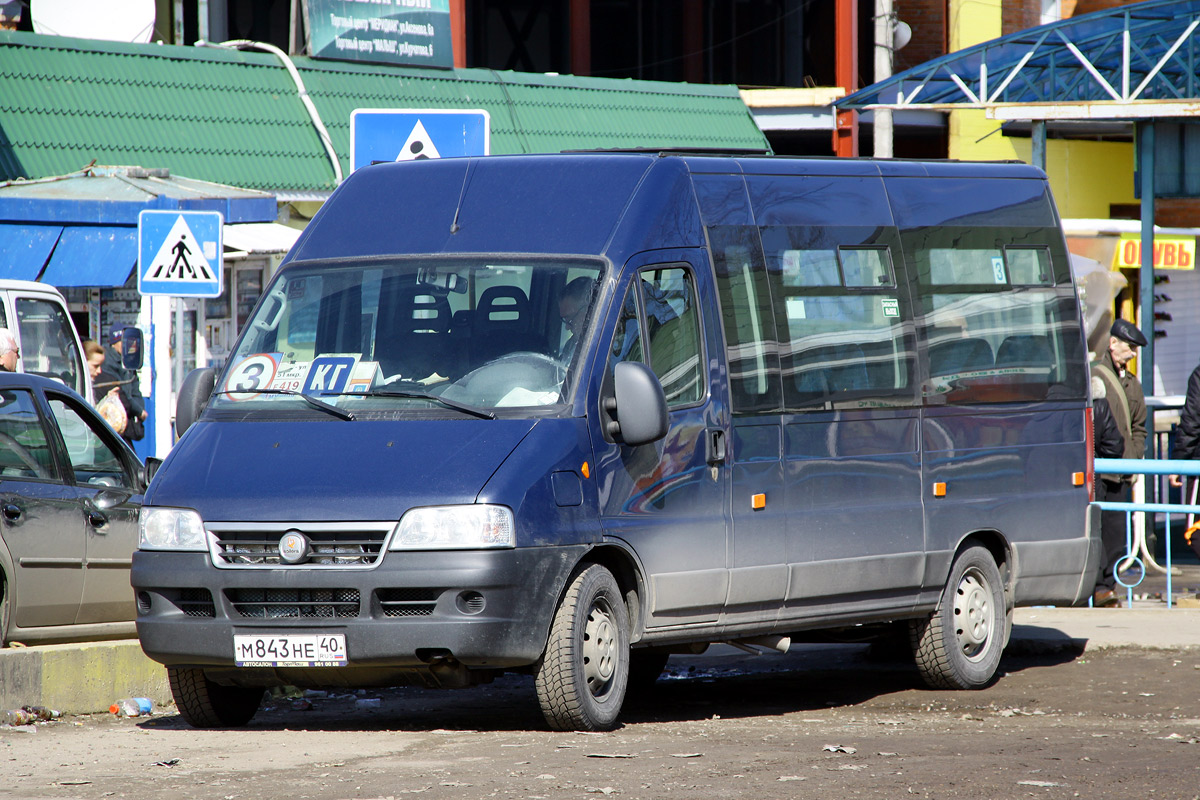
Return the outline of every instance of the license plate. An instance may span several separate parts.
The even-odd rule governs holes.
[[[347,662],[345,638],[344,634],[289,634],[285,635],[234,635],[235,665],[241,667],[321,667],[344,666]]]

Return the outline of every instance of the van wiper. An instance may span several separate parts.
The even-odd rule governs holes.
[[[479,418],[493,420],[497,417],[493,412],[432,394],[419,392],[394,390],[370,390],[363,392],[337,392],[338,395],[409,398],[426,400]]]
[[[301,398],[312,407],[322,410],[335,416],[348,421],[353,421],[357,419],[353,413],[299,391],[290,389],[270,388],[257,388],[248,391],[228,390],[223,390],[215,393],[228,395],[241,394],[267,394],[297,396]]]

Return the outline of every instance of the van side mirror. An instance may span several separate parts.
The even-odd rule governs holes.
[[[142,468],[142,477],[143,491],[148,488],[153,479],[163,462],[163,460],[156,457],[147,457],[144,465]]]
[[[614,371],[614,396],[606,400],[606,409],[613,420],[608,425],[608,432],[616,440],[630,446],[639,446],[664,438],[668,429],[667,405],[662,387],[657,377],[649,367],[642,363],[626,361],[616,364]]]
[[[124,368],[131,370],[140,370],[144,364],[143,336],[140,329],[130,326],[123,329],[121,337],[122,347],[121,363]]]
[[[175,427],[177,437],[181,437],[186,430],[198,419],[213,391],[217,370],[214,366],[192,370],[185,378],[177,396]]]

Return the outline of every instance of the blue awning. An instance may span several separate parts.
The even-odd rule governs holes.
[[[0,278],[7,279],[36,280],[52,251],[62,231],[62,226],[47,225],[0,224]]]
[[[1191,101],[1200,91],[1200,0],[1150,0],[1125,4],[1023,30],[940,56],[852,93],[833,104],[840,109],[863,109],[878,105],[895,108],[942,107],[956,105],[983,107],[999,104],[1086,104],[1100,102],[1152,105],[1159,101]],[[1087,117],[1091,119],[1154,116],[1154,112],[1132,113],[1126,109]]]
[[[111,287],[125,285],[137,260],[137,227],[103,227],[80,226],[65,228],[49,264],[41,278],[42,282],[60,287],[81,286]]]

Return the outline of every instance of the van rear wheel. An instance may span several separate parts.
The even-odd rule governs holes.
[[[629,664],[628,616],[619,586],[610,572],[602,566],[590,565],[573,579],[555,614],[545,652],[536,670],[535,683],[538,700],[547,723],[553,730],[611,731],[616,725],[627,687]]]
[[[201,669],[168,667],[168,677],[172,695],[179,713],[188,724],[196,728],[227,728],[244,726],[253,718],[259,707],[264,690],[260,688],[222,686],[209,680]]]
[[[1008,617],[1006,612],[1002,580],[995,559],[987,548],[977,545],[966,549],[956,558],[936,610],[931,617],[911,622],[910,635],[917,666],[925,683],[933,688],[966,689],[982,688],[994,679],[1007,638]]]

